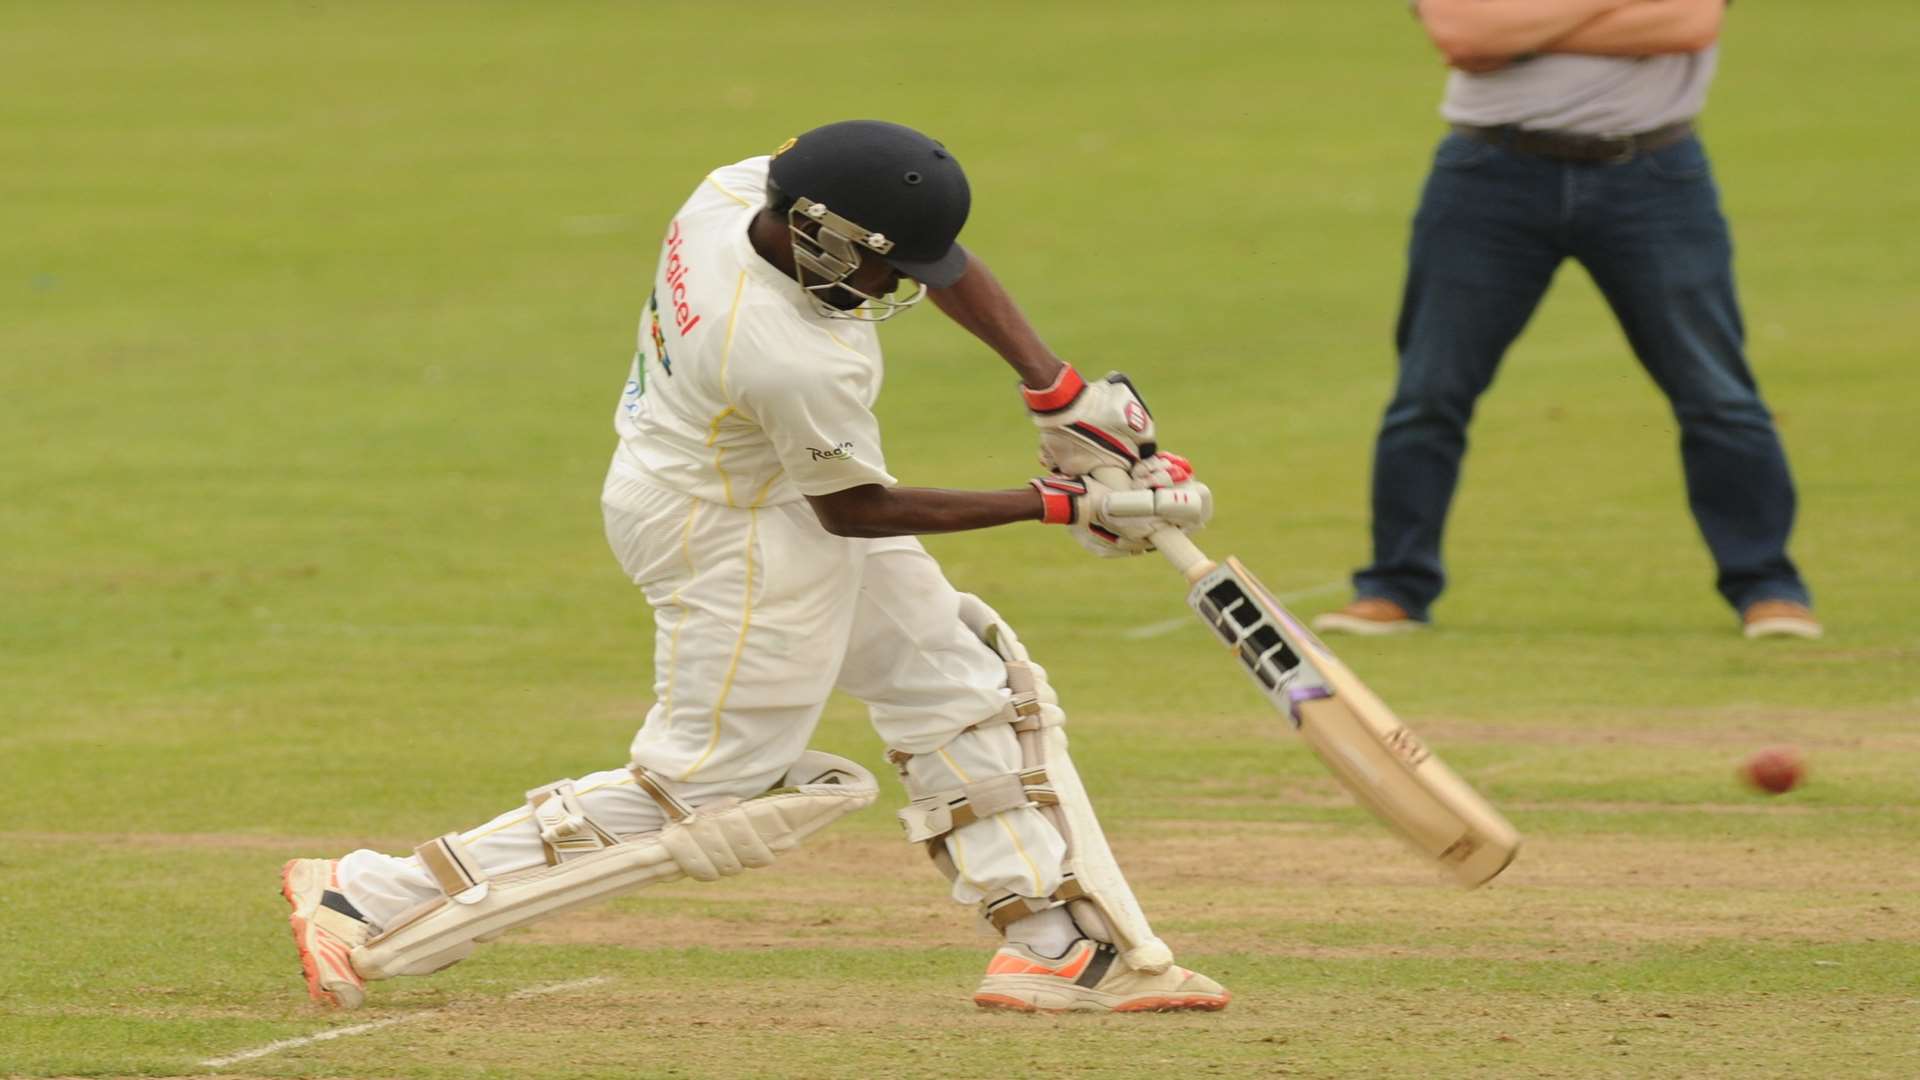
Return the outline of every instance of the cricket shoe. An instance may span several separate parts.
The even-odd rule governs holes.
[[[1052,1013],[1068,1011],[1141,1012],[1224,1009],[1231,995],[1215,981],[1184,968],[1172,965],[1159,975],[1139,972],[1119,963],[1116,950],[1110,945],[1081,937],[1060,958],[1048,958],[1016,943],[1007,943],[996,952],[973,999],[980,1008]]]
[[[1426,624],[1413,618],[1402,606],[1390,600],[1374,597],[1361,597],[1341,608],[1315,617],[1311,623],[1313,629],[1322,633],[1342,633],[1375,636],[1409,632],[1421,629]]]
[[[365,981],[353,968],[350,953],[371,936],[371,927],[339,890],[337,860],[293,859],[282,866],[282,894],[292,908],[289,920],[311,999],[349,1009],[360,1007],[365,998]]]
[[[1782,600],[1762,600],[1749,605],[1742,613],[1743,635],[1750,639],[1769,637],[1792,637],[1816,639],[1822,636],[1823,628],[1811,609],[1798,602]]]

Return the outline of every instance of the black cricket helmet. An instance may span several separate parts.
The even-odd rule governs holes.
[[[773,156],[769,172],[772,206],[790,198],[787,214],[801,284],[821,314],[878,322],[922,300],[926,288],[950,286],[964,274],[968,253],[955,241],[970,210],[970,188],[960,164],[940,143],[909,127],[884,121],[856,120],[828,124],[788,140]],[[919,286],[905,300],[871,296],[845,283],[862,263],[863,251],[880,257]],[[850,311],[828,301],[837,291],[855,296],[863,303]]]

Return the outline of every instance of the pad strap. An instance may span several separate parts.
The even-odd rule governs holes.
[[[968,726],[965,730],[972,730],[1002,723],[1009,724],[1017,731],[1029,730],[1026,720],[1030,711],[1037,713],[1040,708],[1037,697],[1024,700],[1016,690],[1012,699],[998,711],[988,717]],[[906,762],[916,755],[908,751],[889,748],[885,754],[886,759],[899,770],[904,781],[905,775]]]
[[[538,828],[547,866],[558,865],[563,856],[583,854],[600,850],[619,842],[618,837],[593,819],[578,798],[572,780],[562,780],[527,792],[527,800]]]
[[[989,816],[1025,807],[1058,805],[1058,799],[1047,779],[1045,769],[1037,767],[1020,772],[997,775],[953,789],[914,799],[898,814],[910,842],[930,841]]]
[[[463,903],[474,903],[486,895],[488,877],[465,847],[458,833],[449,833],[417,846],[415,853],[442,891],[450,898]]]
[[[1035,898],[1009,893],[987,899],[981,905],[982,916],[998,930],[1004,933],[1007,928],[1021,919],[1072,901],[1086,898],[1086,894],[1074,877],[1070,874],[1063,879],[1062,884],[1047,897]]]
[[[1072,872],[1067,872],[1059,886],[1049,896],[1034,898],[1007,891],[988,897],[978,905],[982,917],[998,931],[1004,933],[1007,927],[1027,916],[1076,901],[1092,899]],[[958,868],[945,844],[936,839],[926,845],[929,856],[942,875],[951,880],[959,880]]]
[[[1041,702],[1040,683],[1031,665],[1025,661],[1006,661],[1005,666],[1008,686],[1011,696],[1009,704],[1016,717],[1012,725],[1016,732],[1036,730],[1044,724]]]
[[[638,787],[658,804],[671,822],[682,822],[693,814],[692,808],[671,793],[654,773],[635,764],[630,770]]]

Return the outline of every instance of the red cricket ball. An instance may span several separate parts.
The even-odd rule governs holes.
[[[1757,791],[1776,795],[1790,791],[1803,781],[1806,770],[1804,760],[1798,749],[1791,746],[1778,746],[1759,750],[1748,757],[1739,770],[1739,777]]]

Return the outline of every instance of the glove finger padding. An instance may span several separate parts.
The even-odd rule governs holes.
[[[1155,488],[1172,486],[1192,480],[1195,471],[1190,460],[1180,455],[1164,452],[1157,452],[1144,458],[1133,466],[1129,473],[1136,487]]]
[[[1197,481],[1190,480],[1175,486],[1111,493],[1096,506],[1090,520],[1123,538],[1146,539],[1153,533],[1170,527],[1189,532],[1202,528],[1212,517],[1211,489]]]
[[[1173,526],[1189,533],[1204,527],[1212,518],[1213,506],[1210,487],[1194,478],[1194,470],[1189,460],[1177,454],[1157,453],[1138,462],[1130,472],[1134,490],[1108,499],[1105,504],[1109,516],[1126,523],[1120,532],[1129,536],[1148,534],[1163,526]]]
[[[1052,385],[1041,390],[1022,389],[1034,423],[1040,430],[1039,462],[1047,469],[1069,476],[1083,476],[1100,467],[1113,466],[1127,472],[1152,451],[1155,430],[1151,413],[1125,376],[1113,371],[1100,381],[1087,384],[1071,366],[1065,366]]]
[[[1212,519],[1213,503],[1210,488],[1198,480],[1188,480],[1173,486],[1155,489],[1155,514],[1158,518],[1187,532],[1195,531],[1205,526]]]

